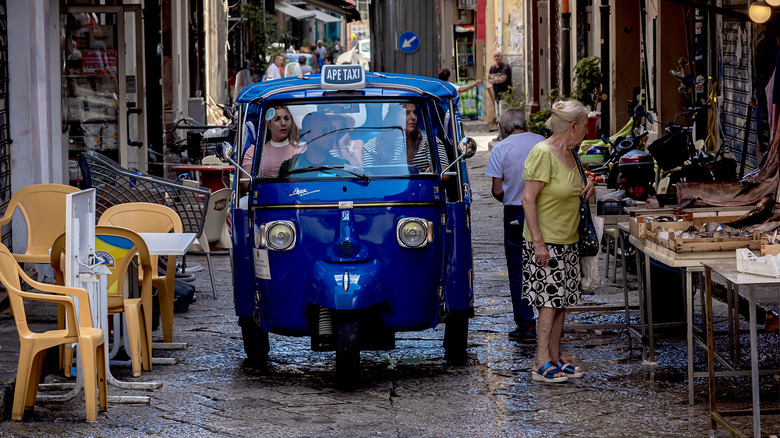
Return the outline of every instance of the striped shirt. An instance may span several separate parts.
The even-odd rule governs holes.
[[[363,165],[366,166],[396,164],[406,164],[406,151],[405,144],[399,141],[391,142],[388,149],[388,143],[383,141],[383,134],[368,141],[365,145],[363,151]],[[432,173],[430,151],[427,136],[423,135],[420,142],[419,147],[412,160],[412,164],[422,173]],[[436,143],[440,164],[442,169],[447,167],[449,162],[444,145],[437,137]],[[388,154],[382,156],[376,151],[380,141]]]

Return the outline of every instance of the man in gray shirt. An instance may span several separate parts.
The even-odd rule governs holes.
[[[522,295],[522,261],[524,214],[521,199],[525,185],[523,178],[525,159],[533,147],[545,139],[542,135],[526,132],[526,118],[524,112],[516,108],[507,109],[501,116],[500,126],[504,131],[505,139],[495,145],[492,151],[485,175],[492,177],[492,196],[504,204],[504,243],[514,318],[517,328],[508,334],[510,339],[530,343],[535,342],[536,336],[534,313],[529,303]]]

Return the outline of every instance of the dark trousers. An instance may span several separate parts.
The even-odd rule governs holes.
[[[504,206],[504,232],[505,238],[504,242],[513,311],[515,323],[521,331],[528,330],[535,327],[534,313],[528,300],[523,298],[523,283],[522,266],[523,240],[524,212],[521,206]]]

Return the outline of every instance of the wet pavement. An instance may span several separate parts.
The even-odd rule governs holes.
[[[686,349],[683,331],[656,343],[657,367],[643,365],[635,340],[633,353],[628,350],[628,339],[622,330],[566,331],[563,346],[565,353],[588,374],[582,379],[559,385],[534,384],[529,376],[534,347],[509,341],[506,334],[513,329],[502,239],[502,206],[491,198],[489,178],[483,176],[489,155],[487,143],[496,133],[475,132],[481,151],[470,161],[473,201],[476,317],[470,321],[470,359],[465,366],[450,365],[443,360],[443,329],[400,334],[394,351],[362,353],[363,382],[358,389],[346,392],[335,389],[335,353],[310,351],[308,338],[294,338],[272,335],[270,361],[264,370],[245,366],[240,330],[233,312],[229,258],[225,255],[213,256],[218,298],[212,299],[208,272],[197,273],[197,300],[186,312],[175,315],[174,341],[188,343],[186,350],[155,351],[155,357],[173,357],[179,361],[174,365],[158,365],[135,380],[128,367],[112,366],[113,375],[125,381],[161,381],[162,388],[152,391],[128,391],[109,387],[109,395],[150,395],[150,405],[109,404],[108,412],[100,412],[97,424],[85,423],[83,395],[67,402],[39,403],[24,422],[0,422],[0,436],[226,436],[299,437],[344,436],[451,437],[638,437],[700,437],[709,435],[706,379],[696,380],[697,405],[687,405]],[[13,322],[6,311],[0,314],[0,382],[12,382],[19,343]],[[719,394],[732,406],[746,407],[750,400],[747,379],[719,379]],[[583,296],[583,304],[623,304],[620,277],[617,285],[608,282],[593,295]],[[569,315],[567,321],[581,323],[622,323],[623,315],[590,312]],[[777,333],[762,335],[762,358],[764,365],[776,365]],[[771,377],[762,381],[762,398],[778,400],[777,382]],[[765,432],[780,430],[776,417],[767,417],[762,423]],[[698,348],[695,357],[697,369],[705,369],[705,352]],[[35,327],[43,327],[54,318],[37,317]],[[749,417],[737,421],[750,434]],[[204,257],[191,256],[187,259],[205,264]],[[631,290],[632,303],[636,305],[637,293]],[[62,379],[51,374],[47,380]]]

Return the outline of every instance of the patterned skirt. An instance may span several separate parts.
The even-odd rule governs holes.
[[[533,242],[524,240],[523,255],[523,297],[529,300],[532,306],[537,308],[541,307],[564,308],[577,304],[581,291],[581,276],[578,243],[563,245],[546,243],[547,249],[550,255],[550,261],[547,267],[535,262]]]

